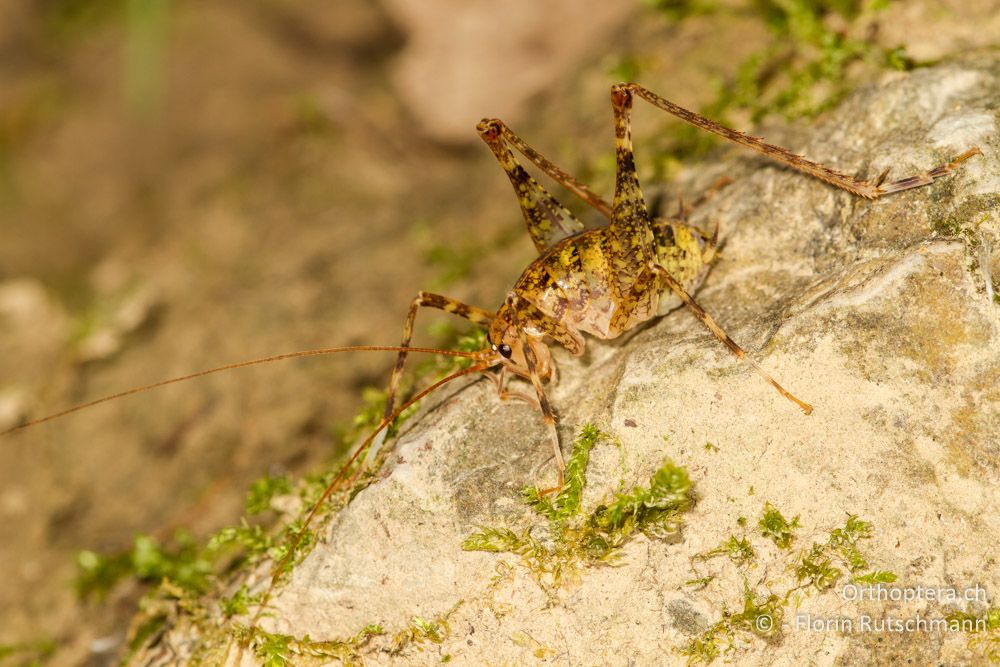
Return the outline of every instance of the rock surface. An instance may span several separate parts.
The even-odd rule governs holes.
[[[450,392],[403,432],[380,480],[363,490],[335,520],[328,538],[299,565],[260,624],[268,631],[317,640],[349,636],[376,622],[391,636],[414,619],[449,616],[441,643],[414,643],[393,657],[376,638],[365,653],[366,664],[523,664],[660,664],[685,661],[678,651],[743,601],[745,586],[759,597],[789,590],[791,555],[822,541],[852,513],[872,523],[875,531],[863,546],[871,568],[896,573],[895,589],[980,587],[992,599],[1000,590],[996,545],[1000,543],[1000,306],[990,301],[990,276],[1000,275],[998,256],[981,248],[1000,248],[999,53],[985,52],[929,69],[893,75],[859,92],[802,134],[771,132],[767,136],[825,164],[869,176],[891,166],[896,178],[941,164],[975,144],[985,152],[948,179],[874,202],[866,202],[736,149],[690,174],[693,187],[705,187],[723,171],[736,181],[692,216],[698,226],[720,223],[726,241],[723,256],[698,295],[701,304],[784,385],[817,408],[807,417],[730,356],[686,311],[675,312],[623,341],[590,344],[582,360],[557,351],[560,381],[549,389],[567,444],[583,423],[594,423],[621,443],[600,442],[591,453],[584,511],[645,480],[667,458],[689,470],[696,498],[680,532],[668,541],[638,536],[624,546],[615,567],[584,567],[560,587],[544,589],[517,555],[462,551],[462,541],[482,525],[523,529],[533,521],[518,495],[525,484],[547,485],[553,476],[542,422],[526,404],[501,404],[487,381]],[[980,615],[985,602],[852,600],[841,586],[821,592],[807,588],[790,597],[776,632],[738,632],[719,646],[740,664],[768,664],[974,663],[983,659],[967,633],[943,631],[878,632],[802,629],[800,619],[939,618],[957,610]],[[800,523],[791,551],[780,549],[756,528],[765,500]],[[758,552],[753,563],[740,569],[725,559],[696,560],[732,536],[746,535]],[[690,581],[712,576],[700,589]]]

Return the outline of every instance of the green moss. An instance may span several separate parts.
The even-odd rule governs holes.
[[[794,538],[794,529],[799,526],[799,516],[795,517],[789,522],[770,502],[766,502],[758,526],[764,535],[771,538],[780,549],[789,549]]]
[[[222,528],[209,538],[207,545],[207,550],[214,553],[221,552],[231,547],[239,547],[245,550],[249,562],[256,562],[273,547],[273,539],[262,526],[250,524],[244,519],[239,526],[230,526]]]
[[[858,581],[886,582],[895,580],[895,574],[877,570],[864,575],[856,575],[859,571],[868,567],[868,562],[862,553],[858,545],[859,540],[871,538],[872,532],[871,524],[862,520],[856,516],[850,514],[843,528],[833,529],[825,543],[813,543],[810,549],[803,551],[795,568],[795,574],[799,588],[811,586],[820,591],[829,589],[842,579],[845,572],[855,576],[851,580]]]
[[[78,568],[77,589],[82,597],[103,598],[112,587],[127,577],[152,585],[132,627],[165,627],[189,622],[199,627],[202,639],[195,650],[200,654],[210,656],[228,641],[229,618],[254,614],[267,604],[274,586],[280,586],[298,563],[312,550],[325,523],[373,479],[372,465],[351,488],[339,488],[326,500],[306,530],[305,519],[340,471],[330,470],[295,481],[285,476],[267,476],[255,481],[247,493],[246,513],[249,518],[270,511],[276,496],[299,496],[302,508],[294,515],[269,514],[252,522],[244,517],[238,525],[224,527],[201,544],[182,532],[165,545],[140,534],[130,550],[107,556],[84,550],[77,555]],[[371,432],[382,419],[386,398],[385,391],[369,390],[364,393],[365,406],[340,435],[346,449]],[[435,357],[414,365],[415,372],[403,380],[399,402],[416,388],[419,381],[434,381],[469,365],[469,359]],[[436,332],[439,347],[477,352],[485,346],[485,332],[478,328],[468,333],[451,327]],[[266,664],[284,664],[290,646],[293,653],[303,648],[303,640],[287,644],[281,636],[266,637],[262,635],[253,640]],[[247,578],[256,563],[272,562],[272,587],[251,595]],[[392,436],[402,422],[419,408],[416,404],[403,413],[389,429]],[[133,649],[140,650],[144,642],[155,640],[152,635],[141,635]],[[574,502],[571,487],[560,501],[570,508]],[[421,629],[428,637],[432,635],[430,625]],[[237,592],[223,598],[222,590]]]
[[[58,646],[54,640],[46,639],[41,640],[10,644],[0,644],[0,662],[17,661],[12,664],[28,667],[39,666],[45,664],[55,652]]]
[[[973,613],[957,611],[950,613],[945,616],[953,631],[969,634],[968,647],[973,653],[981,656],[988,662],[992,664],[1000,664],[1000,608],[991,607],[980,613]]]
[[[101,555],[89,550],[79,551],[76,558],[78,569],[76,581],[77,593],[83,598],[92,597],[103,598],[113,585],[125,577],[134,577],[138,580],[151,583],[166,580],[181,588],[195,592],[204,592],[208,585],[208,577],[212,568],[212,561],[189,534],[179,530],[170,546],[161,545],[152,537],[145,535],[137,535],[129,551],[108,555]]]
[[[219,603],[220,609],[225,617],[229,617],[248,614],[250,607],[260,603],[260,595],[251,595],[246,584],[243,584],[232,596],[224,597],[220,599]]]
[[[960,220],[953,216],[945,216],[932,220],[931,225],[931,229],[935,234],[943,236],[959,236],[962,232],[962,226]]]
[[[556,523],[561,523],[579,514],[583,491],[586,484],[586,469],[589,462],[590,451],[601,437],[601,433],[592,423],[584,426],[579,437],[575,442],[572,453],[566,463],[564,475],[564,484],[553,501],[540,495],[536,487],[527,487],[522,493],[525,501],[541,514]]]
[[[345,664],[362,664],[362,659],[360,651],[374,637],[384,634],[383,628],[376,624],[367,626],[350,638],[321,641],[316,641],[309,637],[297,638],[293,636],[267,632],[259,628],[238,624],[233,627],[232,636],[239,643],[252,651],[263,666],[270,667],[283,667],[300,664],[303,658],[314,658],[320,661],[335,659]]]
[[[391,655],[398,655],[408,648],[427,642],[440,645],[452,631],[448,620],[464,602],[460,600],[447,612],[432,619],[427,619],[417,616],[413,616],[407,627],[394,635],[390,651]]]
[[[851,581],[855,583],[877,584],[878,583],[891,583],[896,581],[897,577],[893,572],[877,570],[867,574],[852,577]]]
[[[255,515],[271,509],[271,502],[275,496],[286,495],[291,493],[293,489],[292,481],[286,476],[266,476],[258,479],[253,482],[247,496],[245,507],[248,515]]]
[[[716,578],[713,576],[706,576],[704,577],[697,578],[686,581],[684,585],[693,587],[697,590],[704,588]]]
[[[852,573],[868,566],[867,561],[860,551],[857,545],[860,539],[869,539],[873,533],[872,525],[868,522],[862,520],[855,515],[849,515],[844,527],[833,530],[825,546],[837,555]]]
[[[764,638],[768,638],[779,633],[784,613],[784,606],[782,600],[774,594],[756,596],[748,585],[744,587],[742,609],[735,613],[724,611],[721,619],[693,639],[680,649],[680,653],[688,658],[688,664],[711,663],[722,652],[720,645],[724,642],[730,647],[738,635],[749,633]]]
[[[686,470],[668,461],[650,477],[650,487],[638,487],[628,494],[619,494],[613,502],[606,506],[599,506],[591,516],[590,522],[598,531],[607,535],[615,542],[625,539],[636,530],[651,536],[663,536],[677,531],[680,527],[680,514],[689,508],[691,484]]]
[[[482,527],[480,531],[472,534],[463,541],[462,549],[469,551],[482,551],[496,553],[520,553],[531,544],[530,539],[515,534],[512,530],[505,528]]]
[[[755,122],[772,111],[790,118],[815,115],[839,101],[853,85],[852,66],[864,62],[868,71],[884,68],[912,68],[917,64],[906,55],[902,47],[883,48],[866,35],[876,13],[884,9],[888,3],[859,0],[755,0],[754,6],[776,38],[771,46],[755,54],[741,65],[734,82],[722,90],[716,104],[721,109],[736,107],[750,110]]]
[[[148,614],[138,625],[134,625],[134,630],[128,638],[128,654],[123,664],[127,663],[129,658],[148,642],[159,636],[164,631],[167,626],[168,620],[168,615],[164,613]]]
[[[907,55],[904,46],[881,44],[875,35],[878,14],[889,6],[889,0],[753,0],[749,5],[749,14],[757,18],[772,35],[769,45],[749,55],[735,67],[735,71],[716,78],[714,99],[697,110],[700,114],[724,124],[731,124],[729,116],[732,111],[749,112],[752,122],[757,123],[770,114],[778,114],[790,119],[814,116],[832,107],[860,82],[871,79],[881,70],[909,70],[923,65]],[[652,135],[646,142],[646,151],[656,156],[654,177],[662,181],[688,161],[703,157],[720,141],[715,136],[687,125]],[[710,0],[646,0],[672,22],[719,10]],[[605,165],[593,165],[596,172],[613,170],[613,160],[605,159]],[[630,54],[624,62],[641,62],[641,55]],[[619,77],[620,69],[612,69],[610,73],[617,81],[627,77]]]
[[[746,537],[737,538],[736,536],[730,536],[730,538],[717,547],[708,551],[701,553],[694,557],[700,560],[706,560],[718,556],[726,556],[734,563],[738,565],[744,565],[755,559],[755,552],[749,541]]]
[[[853,515],[849,516],[844,525],[830,531],[826,540],[795,552],[790,551],[791,529],[797,522],[784,520],[779,511],[768,503],[765,508],[759,539],[788,542],[780,553],[778,562],[767,564],[768,576],[753,589],[745,580],[740,596],[742,607],[737,613],[723,608],[720,619],[678,650],[691,663],[710,663],[723,653],[732,651],[736,641],[754,636],[769,640],[780,635],[782,620],[791,601],[808,592],[823,593],[869,565],[858,543],[873,536],[872,525]],[[718,547],[696,557],[696,561],[705,561],[717,556],[725,556],[739,569],[756,560],[755,553],[750,537],[738,538],[731,536]],[[856,574],[851,580],[876,583],[895,581],[895,574],[877,569],[864,575]],[[689,581],[687,585],[705,586],[715,580],[716,575],[710,574]]]
[[[970,197],[966,198],[958,208],[945,214],[940,212],[931,221],[931,230],[935,235],[955,237],[963,241],[967,263],[966,269],[977,286],[981,286],[982,292],[987,289],[981,269],[981,261],[990,256],[988,241],[984,249],[984,242],[987,237],[980,235],[980,227],[989,220],[990,211],[1000,210],[1000,196],[991,194]],[[999,302],[996,283],[990,278],[994,292],[994,300]],[[953,181],[949,180],[945,182],[954,187]]]
[[[90,550],[80,550],[75,557],[77,572],[74,584],[78,597],[84,598],[95,597],[101,600],[121,580],[132,575],[133,571],[130,552],[124,552],[108,555],[103,555]]]
[[[523,497],[544,523],[533,523],[517,531],[504,527],[484,527],[464,540],[462,549],[518,554],[544,590],[548,591],[576,575],[580,567],[602,564],[613,560],[620,548],[638,531],[656,539],[674,533],[681,528],[681,515],[689,508],[691,484],[685,470],[668,461],[650,477],[649,487],[637,487],[626,493],[619,493],[612,501],[600,505],[588,515],[582,511],[583,496],[586,485],[585,473],[591,450],[604,435],[593,426],[584,427],[576,441],[567,466],[566,483],[553,500],[544,497],[534,488],[525,489]]]
[[[312,528],[306,528],[304,519],[299,519],[287,525],[281,534],[281,539],[275,542],[274,546],[268,550],[268,555],[275,565],[272,575],[275,579],[281,579],[289,575],[292,571],[308,554],[316,544],[316,528],[320,522],[315,522]]]

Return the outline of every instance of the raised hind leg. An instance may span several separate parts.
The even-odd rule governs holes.
[[[650,295],[660,295],[666,287],[679,297],[720,341],[724,343],[738,359],[744,359],[783,396],[794,402],[808,414],[812,412],[812,406],[800,400],[786,390],[757,364],[704,310],[684,288],[654,257],[637,266],[636,261],[647,256],[646,238],[653,238],[635,168],[630,137],[630,115],[633,89],[629,86],[619,85],[612,88],[612,98],[615,116],[617,175],[614,216],[608,230],[613,242],[612,250],[623,254],[619,257],[612,257],[612,266],[631,267],[633,272],[627,287],[619,296],[619,309],[611,326],[619,333],[655,315],[656,300]],[[620,281],[619,286],[626,286],[625,281]]]
[[[925,172],[887,183],[888,168],[873,180],[862,180],[807,159],[788,150],[726,127],[679,106],[636,84],[632,83],[620,85],[655,106],[695,126],[751,149],[798,170],[859,196],[869,199],[875,199],[881,196],[929,184],[936,179],[953,171],[964,161],[982,152],[977,146],[971,148],[948,163]]]
[[[519,152],[533,164],[552,179],[572,192],[583,201],[595,209],[607,218],[612,218],[612,206],[595,193],[587,186],[576,179],[533,149],[522,139],[510,130],[508,126],[498,119],[485,119],[479,125],[481,137],[486,129],[496,132],[500,138]],[[484,135],[484,140],[491,143]]]
[[[656,262],[655,239],[647,208],[637,175],[631,137],[632,92],[624,86],[613,86],[611,93],[614,122],[616,161],[616,180],[611,221],[605,232],[607,240],[606,253],[611,274],[609,283],[619,314],[634,307],[630,302],[639,299],[647,302],[654,296],[634,289],[650,266]],[[632,326],[616,313],[618,332]],[[648,309],[642,305],[635,304],[638,313]]]
[[[583,224],[528,173],[516,158],[510,148],[508,137],[515,137],[501,121],[494,119],[484,119],[477,127],[480,136],[493,152],[499,163],[508,175],[516,194],[530,235],[540,255],[559,241],[584,230]]]

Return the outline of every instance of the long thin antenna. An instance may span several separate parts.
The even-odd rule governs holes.
[[[326,488],[305,519],[291,546],[274,568],[268,587],[261,596],[255,612],[250,621],[250,628],[256,627],[270,600],[289,562],[294,558],[307,530],[315,516],[330,496],[344,480],[349,469],[379,433],[395,420],[405,410],[444,384],[460,377],[485,370],[499,362],[486,360],[450,375],[434,383],[414,396],[381,421],[375,430],[354,451],[349,459],[343,465],[334,479]],[[239,646],[239,656],[244,648]]]
[[[478,360],[483,358],[480,353],[415,347],[385,346],[349,346],[346,347],[325,348],[288,353],[230,364],[133,388],[78,405],[54,414],[27,422],[1,432],[0,436],[5,436],[24,429],[63,417],[67,415],[127,396],[220,372],[289,359],[325,355],[343,352],[366,351],[401,351],[437,354]]]
[[[285,569],[290,558],[293,558],[303,538],[308,527],[319,510],[344,479],[349,469],[380,432],[391,424],[408,408],[441,386],[460,377],[485,370],[496,364],[488,361],[483,362],[458,371],[434,383],[414,396],[382,420],[372,433],[354,451],[346,463],[342,466],[334,480],[328,485],[307,516],[297,536],[283,559],[276,566],[268,593],[261,601],[261,610],[270,596],[269,594]]]

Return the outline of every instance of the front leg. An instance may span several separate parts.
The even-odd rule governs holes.
[[[539,411],[541,410],[540,406],[536,398],[524,392],[516,391],[510,391],[506,389],[507,384],[510,378],[507,366],[502,366],[498,372],[484,372],[484,374],[493,381],[497,388],[498,396],[501,401],[505,401],[513,399],[521,400]]]
[[[387,392],[386,405],[382,419],[387,419],[393,412],[395,402],[407,356],[406,348],[410,347],[415,319],[418,311],[422,307],[437,308],[466,319],[478,325],[488,328],[495,315],[485,310],[448,297],[421,291],[412,302],[404,326],[400,352],[393,370]],[[384,442],[388,432],[388,427],[378,434],[368,455],[369,460],[373,459]]]

